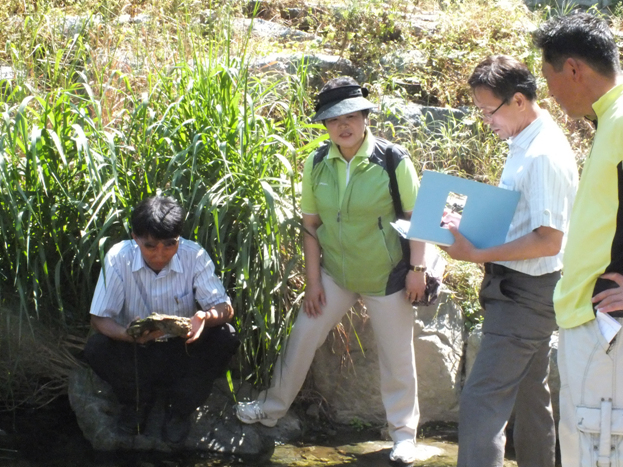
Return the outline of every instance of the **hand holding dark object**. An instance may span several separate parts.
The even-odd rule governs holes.
[[[410,302],[416,302],[424,299],[425,295],[426,287],[426,271],[418,271],[410,270],[407,274],[405,281],[405,290],[407,298]]]
[[[189,344],[194,342],[199,339],[205,327],[206,317],[206,312],[199,311],[190,319],[191,329],[186,336],[188,338],[187,343]]]
[[[442,282],[442,278],[434,275],[427,272],[425,275],[426,279],[425,284],[425,291],[422,297],[417,300],[411,303],[415,306],[429,306],[435,304],[438,298]]]

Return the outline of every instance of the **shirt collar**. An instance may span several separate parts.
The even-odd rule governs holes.
[[[372,134],[369,128],[366,128],[366,136],[361,146],[351,161],[357,158],[364,159],[368,159],[372,154],[374,149],[375,143],[375,138]],[[327,159],[339,159],[344,160],[344,159],[338,148],[336,144],[331,143],[328,154]]]
[[[161,272],[165,272],[166,275],[169,270],[178,273],[183,273],[183,266],[181,261],[179,257],[179,249],[183,243],[184,239],[180,237],[178,246],[178,250],[169,263],[165,266]],[[138,245],[135,240],[130,240],[133,242],[134,252],[134,257],[132,265],[132,272],[136,272],[143,268],[150,269],[145,262]]]
[[[542,129],[547,119],[548,120],[552,120],[550,115],[546,110],[540,109],[540,115],[518,134],[514,137],[511,137],[508,142],[510,148],[517,150],[527,150],[534,139]]]
[[[592,106],[596,114],[598,119],[602,117],[606,112],[623,93],[623,83],[615,86],[599,98]]]

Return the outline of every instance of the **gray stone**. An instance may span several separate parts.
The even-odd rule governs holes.
[[[462,371],[462,358],[465,340],[464,327],[464,319],[460,310],[454,303],[447,292],[442,292],[438,306],[418,307],[414,340],[418,373],[418,396],[421,413],[421,422],[432,421],[458,421],[458,408]]]
[[[346,316],[337,330],[332,332],[316,354],[311,370],[314,386],[331,408],[337,422],[346,424],[356,419],[366,423],[385,424],[385,412],[380,395],[380,380],[377,349],[371,325],[360,306],[360,311]],[[457,421],[458,397],[461,374],[461,360],[463,345],[463,319],[459,310],[452,302],[446,293],[442,292],[438,306],[419,307],[415,318],[415,333],[414,340],[418,381],[418,395],[422,422],[433,420],[440,421]]]
[[[440,122],[446,123],[452,121],[459,121],[464,119],[469,113],[466,108],[458,108],[426,106],[422,106],[421,110],[426,122],[429,127],[434,126]]]
[[[257,58],[250,65],[250,71],[257,73],[267,73],[288,74],[295,75],[302,66],[306,66],[307,70],[308,80],[311,87],[319,88],[329,77],[338,76],[350,76],[360,81],[362,78],[360,70],[356,68],[350,60],[335,55],[319,54],[287,53],[276,53],[266,56]]]
[[[101,15],[97,14],[98,15],[84,16],[67,16],[60,18],[60,27],[63,34],[70,37],[85,32],[89,28],[101,24],[103,20]]]
[[[386,55],[381,58],[380,63],[386,73],[394,74],[395,73],[403,73],[406,71],[413,71],[426,65],[428,60],[426,56],[422,52],[417,49],[413,49],[405,51],[395,51]]]
[[[0,65],[0,80],[10,80],[15,78],[15,72],[13,68],[9,66],[6,66]]]
[[[290,28],[274,22],[268,21],[258,18],[252,19],[234,19],[234,27],[239,30],[245,31],[251,28],[251,34],[256,37],[268,39],[275,39],[297,41],[310,41],[317,40],[317,36],[302,31]]]
[[[381,102],[380,109],[385,121],[391,123],[395,128],[397,133],[403,135],[408,138],[413,131],[420,127],[424,127],[427,132],[434,134],[435,130],[444,125],[462,120],[469,115],[467,109],[444,108],[431,106],[425,106],[411,102],[401,98],[390,96],[384,96]]]
[[[69,401],[85,438],[98,450],[109,451],[122,449],[143,451],[150,450],[169,452],[173,449],[161,439],[161,429],[164,419],[164,408],[162,402],[157,402],[150,412],[144,434],[134,436],[117,434],[116,420],[119,410],[119,405],[109,385],[99,378],[89,368],[79,368],[70,375],[68,386]],[[198,408],[193,417],[193,422],[190,433],[183,446],[183,449],[231,454],[245,458],[268,459],[274,450],[274,436],[269,436],[263,426],[241,424],[236,418],[231,393],[225,380],[217,380],[211,395],[204,405]],[[292,421],[287,419],[284,424]]]
[[[409,15],[406,20],[408,29],[409,29],[417,36],[422,36],[430,34],[436,31],[439,21],[439,14],[435,13],[423,13],[419,14]]]
[[[423,117],[421,105],[399,98],[391,96],[383,96],[380,105],[380,111],[386,120],[393,124],[396,127],[404,128],[405,132],[409,133],[417,128],[421,126]]]
[[[119,16],[116,20],[116,24],[123,25],[138,25],[145,24],[149,22],[151,18],[151,15],[141,13],[136,15],[124,14]]]

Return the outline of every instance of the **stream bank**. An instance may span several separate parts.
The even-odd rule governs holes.
[[[392,443],[381,439],[379,429],[315,423],[306,424],[302,439],[297,443],[278,445],[270,461],[260,464],[254,464],[252,459],[240,459],[219,455],[200,455],[190,452],[181,452],[172,454],[118,451],[114,452],[96,452],[81,433],[67,398],[61,397],[45,407],[37,409],[22,408],[12,412],[0,412],[0,466],[5,467],[169,467],[258,466],[271,467],[350,466],[365,467],[390,466],[388,458]],[[420,427],[418,441],[423,459],[413,464],[418,467],[448,467],[456,465],[457,441],[457,425],[450,423],[428,423]],[[516,467],[511,449],[504,467]]]

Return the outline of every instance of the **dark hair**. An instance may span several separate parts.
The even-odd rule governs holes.
[[[532,101],[536,100],[537,83],[535,77],[529,70],[526,65],[513,57],[501,55],[497,55],[488,57],[479,63],[468,80],[468,83],[473,90],[480,87],[485,87],[491,90],[494,95],[507,103],[517,91],[524,95],[528,100]]]
[[[574,13],[569,15],[551,18],[533,33],[533,41],[536,47],[542,50],[544,61],[548,63],[557,71],[561,70],[565,61],[569,58],[581,59],[602,76],[612,77],[620,71],[619,54],[617,46],[612,33],[605,21],[587,13]]]
[[[136,206],[132,214],[131,223],[133,233],[138,237],[142,237],[151,236],[152,238],[160,240],[174,238],[180,236],[183,228],[184,218],[184,210],[173,197],[154,196],[143,200]]]
[[[358,82],[354,78],[347,76],[342,77],[334,78],[325,83],[319,92],[319,96],[325,92],[334,89],[342,87],[351,86],[360,86]],[[360,110],[364,118],[369,117],[370,109]],[[367,93],[368,92],[364,93],[364,97],[367,97]],[[323,119],[323,125],[325,122]]]

